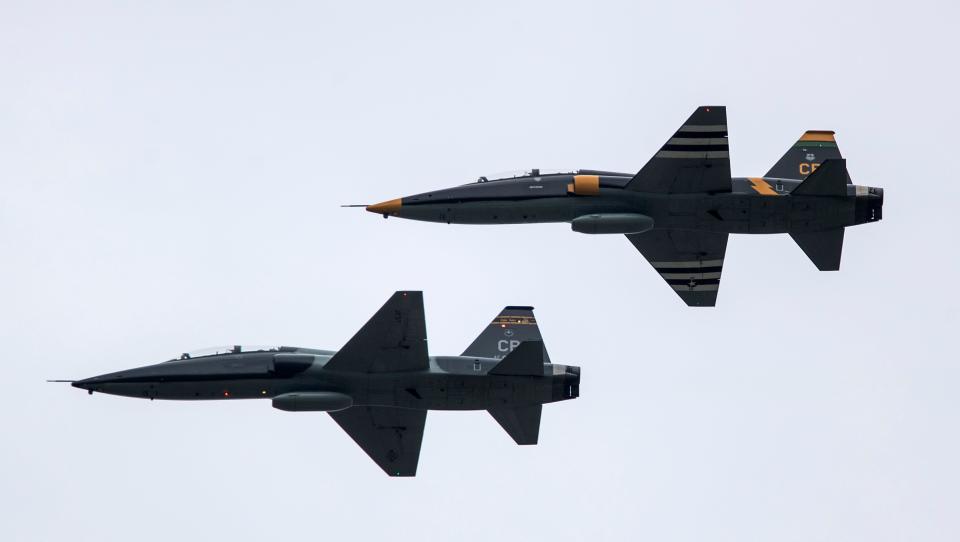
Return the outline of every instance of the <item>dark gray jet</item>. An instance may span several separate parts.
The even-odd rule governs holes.
[[[507,306],[460,356],[429,356],[421,291],[396,292],[340,351],[331,351],[294,347],[258,348],[229,347],[210,352],[182,355],[177,359],[73,382],[72,386],[94,392],[139,398],[179,400],[221,400],[270,398],[274,407],[286,411],[326,411],[389,476],[415,476],[427,410],[487,410],[519,445],[537,444],[542,404],[579,397],[580,368],[550,363],[531,307]]]
[[[747,234],[789,233],[820,271],[839,270],[845,227],[882,219],[883,189],[853,184],[831,131],[807,131],[763,177],[731,177],[725,106],[706,106],[698,108],[637,174],[592,170],[549,172],[536,169],[503,177],[481,177],[474,183],[397,199],[365,207],[369,212],[423,221],[465,224],[498,224],[570,222],[574,231],[591,234],[624,234],[674,291],[690,306],[715,306],[728,236],[732,233]]]

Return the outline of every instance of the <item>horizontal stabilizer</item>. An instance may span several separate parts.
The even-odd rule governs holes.
[[[510,436],[520,445],[537,445],[542,408],[542,404],[518,408],[500,408],[487,410]]]
[[[847,171],[845,159],[828,159],[789,194],[792,195],[817,196],[845,196],[847,192],[847,186],[851,181]]]
[[[527,376],[532,375],[540,376],[544,374],[545,349],[542,341],[525,341],[520,344],[499,363],[490,370],[488,374],[495,375]]]
[[[844,236],[844,227],[829,230],[814,232],[790,233],[791,236],[820,271],[834,271],[839,270]]]

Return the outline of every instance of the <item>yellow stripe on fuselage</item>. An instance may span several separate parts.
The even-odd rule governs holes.
[[[753,189],[758,193],[762,195],[771,195],[775,196],[779,193],[775,191],[768,182],[761,178],[749,178]]]

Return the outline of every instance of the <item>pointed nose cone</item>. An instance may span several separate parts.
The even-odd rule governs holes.
[[[115,384],[121,384],[130,371],[124,371],[99,375],[73,382],[71,385],[77,388],[86,390],[90,392],[96,391],[101,392]]]
[[[74,387],[90,391],[97,385],[102,383],[105,379],[101,376],[97,376],[73,382],[71,385]]]
[[[86,379],[74,382],[71,384],[73,387],[85,390],[90,394],[93,394],[94,390],[94,386],[96,385],[95,378]]]
[[[396,215],[399,211],[402,205],[402,200],[399,198],[367,206],[365,210],[377,214],[381,214],[385,216],[392,215]]]

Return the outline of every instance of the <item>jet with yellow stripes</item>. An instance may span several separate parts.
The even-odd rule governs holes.
[[[511,175],[481,177],[473,183],[369,205],[366,210],[380,215],[452,224],[502,224],[568,222],[574,231],[591,234],[624,234],[675,292],[690,306],[715,306],[719,287],[728,235],[788,233],[821,271],[839,270],[845,227],[882,219],[883,189],[874,187],[853,185],[832,131],[807,131],[763,177],[731,177],[726,114],[724,106],[704,106],[697,109],[637,174],[595,170],[553,171],[534,169]]]

